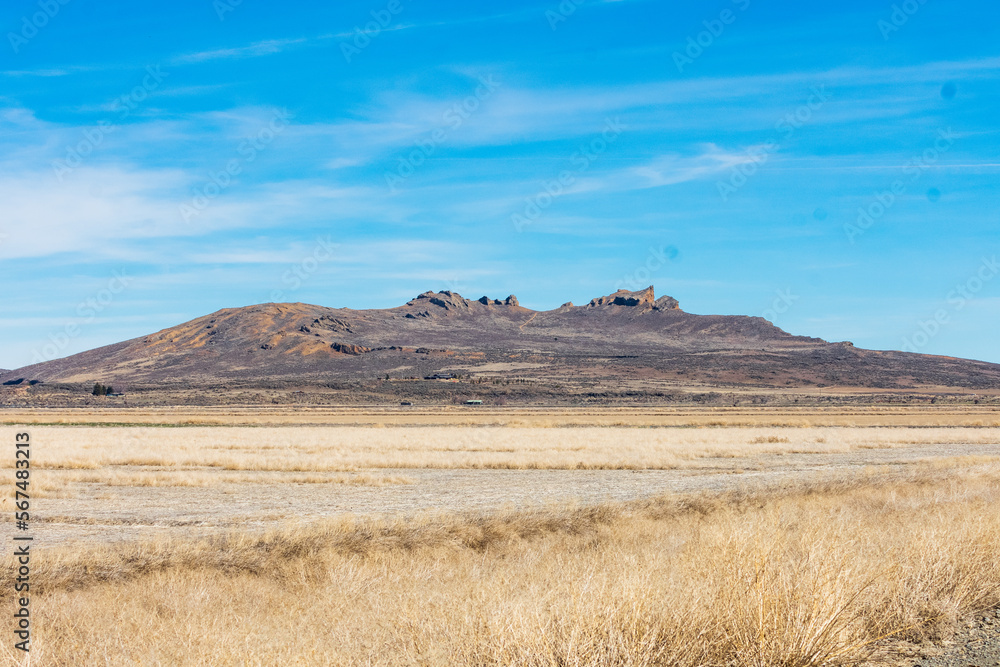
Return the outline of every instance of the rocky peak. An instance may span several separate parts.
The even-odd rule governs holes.
[[[638,291],[629,291],[622,288],[610,295],[596,298],[591,300],[587,307],[614,306],[631,306],[651,305],[655,302],[654,288],[651,286],[644,290]]]
[[[446,290],[438,293],[431,291],[425,292],[419,295],[405,305],[412,306],[425,307],[429,305],[440,307],[447,311],[468,310],[471,302],[455,292]]]
[[[646,305],[651,305],[655,302],[654,288],[651,286],[644,290],[636,291],[629,291],[624,289],[620,289],[612,294],[605,296],[592,299],[587,307],[616,306],[625,306],[632,307]]]
[[[592,299],[587,307],[591,308],[609,306],[638,307],[643,310],[674,310],[680,308],[677,300],[668,296],[663,296],[656,300],[653,285],[647,288],[642,290],[632,291],[621,289],[609,295]]]
[[[653,309],[661,311],[672,310],[679,310],[679,303],[677,299],[665,295],[656,300],[653,305]]]
[[[432,305],[443,309],[447,312],[453,312],[468,311],[474,307],[481,305],[489,307],[498,306],[519,306],[518,300],[513,294],[502,300],[484,296],[474,301],[465,298],[456,292],[445,290],[440,292],[425,292],[408,302],[406,306],[425,307]]]

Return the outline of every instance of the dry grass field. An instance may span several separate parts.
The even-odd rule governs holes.
[[[0,425],[84,425],[229,426],[333,425],[378,426],[490,426],[551,428],[568,426],[623,427],[652,426],[708,427],[719,426],[775,427],[852,426],[941,426],[1000,427],[1000,414],[995,407],[970,405],[935,405],[924,403],[916,406],[895,404],[857,405],[846,407],[756,407],[644,407],[516,408],[440,406],[383,407],[375,406],[348,407],[272,406],[231,406],[203,407],[177,406],[153,408],[103,407],[71,408],[7,408],[0,411]]]
[[[553,507],[540,510],[429,517],[419,521],[341,519],[264,535],[235,534],[214,540],[140,543],[109,548],[66,547],[46,552],[34,575],[42,584],[33,601],[38,631],[32,663],[43,665],[276,665],[281,664],[434,665],[837,665],[877,659],[888,641],[947,637],[961,615],[1000,604],[1000,511],[1000,466],[947,461],[917,466],[905,476],[886,479],[876,475],[846,483],[791,487],[778,491],[659,498],[587,508]]]
[[[1000,604],[1000,428],[984,425],[907,427],[767,426],[659,428],[531,423],[505,426],[260,426],[256,427],[32,426],[36,546],[33,574],[34,665],[755,665],[891,664],[894,642],[947,639],[962,616]],[[12,606],[9,551],[0,574],[1,609]],[[0,643],[0,662],[25,665],[6,641]],[[4,500],[1,539],[10,544],[10,500]]]
[[[855,428],[833,427],[801,428],[780,427],[686,428],[579,427],[564,429],[529,427],[341,427],[239,427],[223,428],[193,427],[169,429],[145,427],[35,427],[30,431],[39,442],[36,465],[44,471],[40,476],[45,483],[55,485],[57,479],[74,479],[72,471],[89,470],[95,479],[120,467],[137,467],[177,473],[178,485],[194,470],[297,472],[306,473],[415,468],[494,469],[619,469],[628,470],[671,469],[703,465],[703,460],[748,458],[770,454],[825,454],[937,444],[1000,445],[1000,428],[907,428],[897,427]]]

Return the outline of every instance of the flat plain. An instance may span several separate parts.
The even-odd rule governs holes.
[[[36,596],[38,664],[180,664],[771,665],[914,664],[953,635],[965,619],[1000,605],[1000,511],[1000,415],[987,409],[860,409],[851,410],[465,411],[267,411],[263,410],[39,411],[3,414],[5,438],[25,429],[31,432],[38,592]],[[6,498],[0,537],[8,544],[14,527]]]

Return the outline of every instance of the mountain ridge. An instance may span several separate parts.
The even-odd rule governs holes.
[[[301,303],[270,303],[224,309],[148,335],[3,373],[0,382],[20,378],[48,383],[105,383],[152,386],[175,385],[217,387],[236,383],[262,386],[277,380],[309,384],[419,378],[448,372],[470,378],[513,377],[559,387],[605,386],[636,387],[706,386],[780,389],[818,387],[870,389],[931,388],[1000,389],[1000,365],[945,357],[858,349],[849,343],[792,335],[760,317],[692,314],[683,311],[674,297],[656,297],[652,286],[640,291],[619,290],[576,307],[571,302],[550,310],[533,310],[520,305],[516,297],[468,299],[451,290],[423,292],[400,306],[382,309],[333,308]]]

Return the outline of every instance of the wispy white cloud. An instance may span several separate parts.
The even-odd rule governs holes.
[[[123,256],[122,244],[155,239],[195,237],[224,230],[261,230],[327,219],[332,224],[339,220],[365,219],[389,222],[406,217],[403,208],[368,188],[333,186],[329,184],[298,180],[267,183],[250,188],[235,185],[188,221],[181,215],[180,204],[191,204],[190,187],[205,180],[200,173],[177,169],[158,169],[117,166],[81,167],[62,183],[58,183],[50,172],[0,173],[0,197],[5,202],[1,232],[7,236],[0,245],[0,259],[39,257],[70,253],[99,258]],[[155,254],[166,255],[168,250],[159,241]]]
[[[13,77],[21,77],[30,76],[47,78],[52,77],[60,77],[68,75],[71,72],[67,69],[51,68],[53,69],[21,70],[9,70],[1,72],[3,75]]]
[[[535,17],[542,17],[546,9],[551,7],[534,7],[512,12],[505,12],[493,14],[467,17],[445,20],[393,24],[380,28],[378,32],[391,32],[407,30],[457,26],[500,21],[520,20]],[[316,39],[344,39],[353,37],[356,33],[352,30],[321,35]],[[362,15],[363,19],[357,25],[364,32],[364,25],[372,20]]]
[[[300,45],[307,42],[307,38],[264,40],[246,46],[211,50],[180,55],[173,58],[170,63],[179,65],[199,63],[212,60],[227,59],[236,59],[265,56],[279,53],[292,46]]]
[[[47,78],[67,76],[73,74],[94,71],[107,68],[107,66],[97,65],[77,65],[71,65],[45,68],[45,67],[27,70],[10,70],[0,71],[0,74],[11,77],[36,77]]]
[[[736,166],[753,162],[752,152],[763,147],[753,147],[748,151],[735,152],[724,150],[713,144],[706,145],[700,154],[692,156],[672,155],[663,156],[649,163],[623,170],[607,179],[607,185],[619,189],[643,189],[676,184],[715,176]]]

